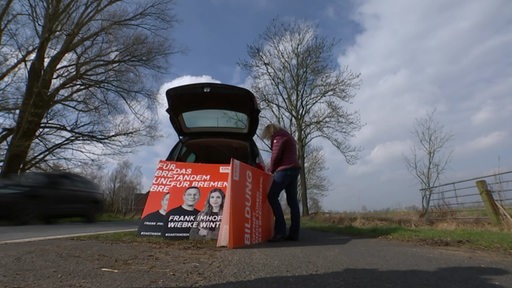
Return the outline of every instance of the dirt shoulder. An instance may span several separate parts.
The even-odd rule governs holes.
[[[153,286],[158,287],[165,285],[174,287],[199,285],[209,282],[209,278],[199,271],[205,267],[212,268],[223,253],[222,249],[216,248],[212,245],[193,246],[184,242],[180,243],[173,243],[169,240],[169,245],[139,241],[128,243],[93,240],[56,239],[50,240],[0,245],[0,266],[2,270],[0,278],[0,287],[148,287]]]
[[[440,280],[447,287],[512,287],[512,257],[499,257],[419,246],[414,244],[378,239],[361,239],[304,229],[300,242],[265,243],[241,249],[216,248],[214,242],[174,241],[147,241],[143,237],[131,242],[121,241],[81,239],[59,239],[0,245],[0,287],[86,287],[249,287],[370,287],[436,287]],[[494,282],[505,286],[493,286]]]

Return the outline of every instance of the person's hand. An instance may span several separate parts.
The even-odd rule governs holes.
[[[206,236],[207,234],[207,230],[205,229],[201,229],[203,228],[199,229],[198,235],[199,234],[201,236]]]

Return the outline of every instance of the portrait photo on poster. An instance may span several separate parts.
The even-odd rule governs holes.
[[[209,192],[205,203],[202,211],[196,216],[196,220],[193,225],[190,232],[190,239],[218,239],[219,231],[222,219],[222,214],[224,206],[225,198],[225,193],[222,189],[218,188],[214,188]]]
[[[164,225],[166,219],[165,216],[167,212],[167,207],[169,202],[170,194],[169,192],[166,193],[158,192],[148,194],[148,201],[152,200],[158,197],[160,202],[160,207],[155,211],[149,213],[143,216],[138,227],[137,235],[142,236],[161,236]]]
[[[195,207],[200,198],[201,192],[199,188],[195,186],[191,186],[186,188],[183,194],[183,200],[182,204],[168,211],[165,216],[165,221],[163,229],[163,236],[167,238],[181,239],[185,239],[189,238],[191,228],[192,228],[197,216],[200,211]]]

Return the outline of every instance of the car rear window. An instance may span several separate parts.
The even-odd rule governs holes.
[[[210,128],[227,128],[231,132],[246,133],[248,130],[248,122],[249,120],[245,114],[234,111],[210,109],[198,110],[187,112],[182,114],[183,120],[187,130],[191,131],[195,130],[206,131]]]

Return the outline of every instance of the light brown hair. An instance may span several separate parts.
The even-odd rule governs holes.
[[[261,134],[261,137],[266,140],[270,140],[271,139],[273,134],[278,131],[284,128],[282,128],[282,127],[277,124],[271,123],[264,127],[264,128]]]

